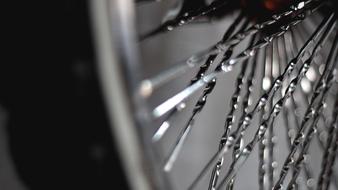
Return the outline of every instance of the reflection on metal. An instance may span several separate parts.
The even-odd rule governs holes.
[[[217,146],[213,155],[209,156],[206,163],[201,163],[198,173],[191,173],[192,181],[187,188],[190,190],[197,189],[205,179],[210,183],[204,184],[203,188],[213,190],[225,187],[230,190],[236,187],[237,181],[241,180],[239,174],[258,146],[258,177],[260,189],[283,189],[288,173],[293,172],[285,188],[294,189],[303,187],[310,189],[315,187],[315,175],[308,161],[309,157],[308,150],[319,125],[325,126],[321,134],[327,133],[328,127],[331,133],[325,139],[318,135],[327,163],[323,163],[318,184],[319,188],[326,188],[330,183],[330,178],[335,157],[332,153],[336,151],[337,146],[333,141],[338,138],[333,134],[337,131],[333,114],[329,128],[322,109],[336,115],[336,109],[331,108],[328,102],[333,101],[336,95],[332,89],[337,88],[335,72],[337,55],[337,38],[332,42],[332,35],[337,33],[337,18],[333,10],[327,7],[326,1],[314,0],[298,1],[287,9],[261,22],[248,26],[254,20],[247,20],[241,12],[228,31],[223,39],[214,45],[163,71],[151,78],[143,79],[137,51],[137,41],[134,26],[134,4],[129,0],[110,0],[97,2],[92,0],[93,17],[98,53],[100,74],[113,128],[132,189],[173,189],[166,175],[171,175],[185,148],[187,139],[191,135],[199,115],[203,112],[209,96],[216,87],[216,82],[233,71],[234,67],[241,66],[239,74],[235,77],[234,93],[225,99],[230,102],[223,126],[212,126],[222,128],[215,138]],[[173,92],[172,96],[161,99],[155,108],[149,109],[149,102],[161,87],[198,67],[199,69],[183,89]],[[190,108],[192,112],[186,113],[183,126],[178,127],[179,132],[172,136],[169,144],[162,145],[163,136],[176,124],[175,119]],[[279,163],[277,153],[277,141],[285,141],[287,154],[281,169]],[[172,25],[164,23],[165,28],[160,31],[169,31],[194,19],[186,16],[182,24],[178,24],[179,19]],[[277,125],[280,115],[284,124],[285,138],[280,138]],[[243,51],[241,45],[250,38],[252,39]],[[192,105],[187,99],[198,96]],[[301,174],[304,180],[301,184],[297,179]],[[209,8],[215,5],[224,5],[217,0]],[[200,15],[207,14],[197,10],[194,14]],[[232,160],[224,159],[232,152]],[[253,98],[256,92],[259,98]],[[225,164],[230,164],[226,169]],[[315,11],[322,9],[320,13]],[[302,108],[305,112],[303,117]]]
[[[139,130],[145,127],[147,122],[146,109],[142,103],[142,99],[135,94],[137,88],[139,76],[137,75],[139,70],[138,65],[137,51],[134,45],[136,42],[135,38],[134,19],[134,3],[130,0],[104,0],[100,1],[92,0],[90,2],[93,30],[96,44],[96,50],[99,74],[112,128],[112,132],[116,140],[127,178],[132,189],[139,190],[162,189],[168,189],[171,187],[164,182],[164,178],[162,174],[156,171],[154,164],[156,161],[153,156],[152,150],[147,144],[151,143],[150,139],[142,134],[146,132]]]

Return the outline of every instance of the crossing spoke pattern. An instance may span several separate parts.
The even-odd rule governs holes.
[[[230,96],[216,96],[223,99],[214,101],[227,108],[223,116],[208,127],[220,129],[214,138],[216,147],[212,147],[212,154],[205,155],[208,159],[192,170],[184,188],[191,190],[196,189],[216,190],[221,189],[237,189],[237,185],[246,181],[240,175],[247,170],[249,162],[256,161],[256,165],[249,170],[256,170],[258,186],[254,189],[289,189],[321,189],[338,188],[336,177],[335,164],[338,142],[338,83],[337,76],[338,53],[337,16],[335,11],[331,9],[333,1],[325,0],[302,0],[294,3],[269,16],[256,18],[247,15],[244,9],[239,9],[229,27],[225,29],[221,39],[208,48],[196,53],[164,70],[139,82],[138,95],[147,101],[151,100],[162,87],[189,73],[193,75],[180,90],[169,92],[170,96],[160,99],[155,106],[151,106],[148,114],[150,122],[156,124],[154,132],[151,136],[151,146],[158,154],[159,166],[165,177],[173,175],[175,169],[194,159],[192,155],[180,163],[181,156],[185,153],[189,138],[193,137],[195,128],[202,127],[197,123],[208,114],[210,104],[222,85],[225,77],[233,73],[237,73],[233,80],[233,86],[227,86],[226,90],[231,91]],[[190,9],[185,6],[192,2],[182,0],[177,2],[182,5],[175,17],[164,22],[147,33],[141,35],[139,43],[144,43],[156,36],[169,34],[174,30],[178,31],[204,17],[209,17],[227,6],[231,6],[234,2],[230,0],[215,0],[208,3],[196,4],[197,8]],[[316,140],[321,150],[318,154],[322,154],[320,161],[312,161],[311,149]],[[183,122],[175,122],[182,115],[186,116]],[[203,146],[197,145],[200,154],[204,154]],[[171,140],[163,140],[171,134]],[[316,171],[313,167],[321,167],[320,171]],[[148,4],[156,2],[149,0]],[[220,126],[218,120],[223,121]],[[174,130],[178,131],[172,136]],[[285,150],[279,151],[283,146]],[[165,146],[160,143],[166,142]]]

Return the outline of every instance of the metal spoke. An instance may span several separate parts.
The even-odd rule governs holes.
[[[258,154],[259,158],[258,169],[258,177],[259,189],[263,190],[266,189],[267,184],[266,177],[267,172],[266,169],[266,161],[264,152],[265,150],[266,134],[261,141],[259,143]],[[261,91],[260,96],[267,92],[268,88],[266,87],[268,86],[263,84],[265,79],[266,61],[266,56],[265,54],[266,50],[264,51],[263,49],[262,53],[264,53],[263,58],[264,56],[264,60],[262,69],[261,74],[262,72],[261,83]],[[264,115],[267,113],[267,110],[263,107],[259,117],[260,118],[259,122],[260,124],[263,120]]]
[[[102,70],[104,76],[112,76],[109,71],[116,71],[117,80],[100,81],[104,92],[111,92],[113,96],[107,96],[103,106],[107,104],[110,111],[107,117],[113,121],[118,147],[118,154],[122,156],[123,166],[127,174],[142,174],[140,180],[131,175],[129,182],[135,189],[134,180],[146,189],[197,189],[220,190],[248,189],[255,188],[262,190],[326,190],[338,188],[337,172],[338,136],[338,16],[336,0],[262,0],[258,1],[244,0],[172,0],[131,0],[127,3],[119,3],[120,8],[100,7],[105,11],[100,20],[94,19],[93,27],[100,23],[105,25],[104,32],[107,39],[113,36],[113,40],[106,40],[108,49],[103,56],[97,55],[98,63],[103,61],[116,70]],[[118,29],[125,26],[125,20],[140,21],[129,35]],[[121,105],[113,98],[120,92],[126,95]],[[125,139],[137,142],[128,147],[127,153]],[[122,114],[126,119],[119,121],[123,109],[127,110],[128,114]],[[140,154],[137,164],[130,159]],[[111,14],[115,11],[128,13],[121,15]],[[134,132],[118,135],[125,130]],[[113,0],[108,0],[103,4],[110,5]],[[134,156],[128,156],[131,148]],[[133,64],[139,61],[143,65]],[[122,27],[110,27],[117,25]],[[220,34],[219,38],[212,42]]]
[[[295,57],[289,62],[282,75],[277,78],[271,86],[270,90],[262,95],[257,102],[253,110],[247,114],[244,120],[240,126],[242,130],[246,130],[251,120],[253,115],[254,115],[264,107],[273,91],[277,90],[281,87],[281,83],[287,75],[289,75],[293,70],[296,64],[299,63],[305,52],[311,47],[313,47],[313,45],[317,40],[319,36],[323,34],[324,30],[330,23],[330,21],[332,26],[332,20],[334,20],[334,16],[332,13],[330,16],[326,17],[318,27],[311,37],[304,45],[298,53],[296,57]],[[237,140],[237,134],[232,132],[227,139],[225,144],[222,149],[221,149],[215,153],[202,169],[188,189],[194,189],[199,181],[216,161],[222,158],[232,147]]]
[[[294,92],[297,86],[300,82],[303,77],[306,73],[313,59],[316,54],[322,47],[322,46],[326,41],[330,33],[333,29],[335,25],[335,20],[331,21],[330,26],[326,29],[319,42],[315,47],[310,57],[305,61],[296,77],[291,81],[286,90],[282,98],[277,101],[269,115],[260,125],[253,138],[242,151],[240,156],[232,163],[225,178],[222,181],[217,189],[221,188],[223,185],[227,184],[232,177],[242,166],[245,162],[252,151],[254,146],[260,141],[269,127],[272,127],[276,117],[277,117],[286,101]],[[280,181],[277,182],[280,183]]]
[[[299,110],[301,106],[295,99],[293,95],[291,98],[291,104],[292,108],[290,109],[294,110],[295,120],[295,131],[298,131],[300,127],[300,120],[299,122],[300,117],[296,115],[296,110]],[[311,189],[307,182],[312,179],[313,175],[309,165],[305,163],[303,166],[304,166],[305,180],[305,184],[309,190],[310,189]],[[292,49],[297,49],[294,47],[297,47],[295,38],[291,39],[293,37],[293,30],[290,30],[290,32],[289,43],[285,43],[285,39],[283,40],[284,44],[288,44],[289,45],[287,48]],[[305,94],[303,90],[300,90],[300,93],[302,97],[305,101],[305,103],[308,107],[309,103],[309,99],[307,94]],[[291,150],[291,142],[293,141],[288,141],[290,142],[290,145],[289,150]],[[295,68],[295,71],[298,72],[298,70],[299,69]],[[295,48],[292,48],[291,44],[295,44],[292,46]],[[294,169],[293,172],[293,176],[295,172],[295,170]],[[297,186],[297,184],[295,184],[295,189]],[[291,53],[293,52],[292,50]],[[318,54],[320,53],[319,51]],[[286,45],[285,47],[286,49]],[[291,140],[291,136],[290,139]]]
[[[304,139],[304,141],[302,147],[301,146],[302,149],[299,155],[297,160],[295,162],[295,171],[296,171],[293,175],[287,187],[287,190],[293,189],[293,185],[295,182],[300,172],[302,163],[304,162],[306,153],[308,150],[310,144],[313,137],[314,133],[316,133],[317,124],[319,119],[319,115],[317,112],[316,116],[312,117],[314,118],[310,128]],[[325,88],[325,89],[323,93],[321,103],[317,108],[320,108],[317,110],[321,110],[324,108],[325,102],[323,97],[325,97],[328,95],[328,91],[332,85],[330,85],[328,84]],[[333,113],[335,114],[338,113],[334,111]],[[331,84],[333,83],[331,80]]]
[[[250,27],[246,30],[238,33],[233,37],[227,40],[222,40],[218,42],[214,45],[180,62],[173,67],[151,78],[143,80],[140,85],[139,90],[140,95],[145,97],[149,97],[155,89],[161,86],[171,80],[179,76],[184,74],[188,70],[195,67],[200,66],[207,57],[212,54],[216,54],[224,51],[233,46],[233,47],[237,45],[241,42],[248,37],[264,30],[267,28],[277,24],[280,21],[291,16],[294,18],[294,22],[296,22],[291,25],[281,27],[281,32],[285,30],[289,27],[298,23],[304,15],[304,13],[307,15],[317,10],[326,1],[312,0],[305,1],[301,1],[296,4],[291,6],[285,11],[281,13],[273,15],[272,17],[264,22],[256,24]],[[269,42],[265,40],[271,40],[272,36],[277,36],[275,35],[268,36],[260,42],[260,46],[267,45]],[[245,59],[245,53],[240,56],[242,60]],[[255,48],[250,51],[246,51],[247,54],[258,48]],[[236,62],[240,60],[236,59],[230,62]]]
[[[249,61],[247,60],[243,62],[243,65],[239,74],[237,78],[235,86],[235,90],[231,98],[229,99],[231,100],[230,105],[230,110],[226,117],[223,136],[226,138],[230,132],[235,121],[235,115],[234,117],[235,112],[239,106],[238,106],[240,98],[240,94],[243,87],[244,78],[247,68],[248,63]],[[223,164],[224,158],[222,157],[215,165],[211,175],[209,186],[209,190],[213,189],[216,187],[220,172],[221,169]],[[247,89],[247,93],[243,99],[243,103],[242,104],[243,108],[242,109],[245,115],[248,106],[248,102],[251,91],[250,89],[252,86],[252,82],[256,63],[255,59],[252,65],[253,70],[251,71],[249,75]],[[220,148],[221,150],[224,145],[222,139],[219,144],[219,150]],[[254,39],[252,39],[250,45],[248,46],[250,46],[254,43]],[[242,115],[240,120],[244,119],[243,118]]]
[[[216,78],[215,81],[210,83],[204,88],[202,96],[200,98],[195,106],[194,111],[192,115],[196,115],[196,113],[202,110],[206,100],[207,96],[212,92],[214,87],[216,83]],[[155,142],[161,139],[162,137],[170,126],[170,122],[167,120],[176,113],[179,109],[177,108],[170,112],[165,120],[158,129],[153,136],[152,140]],[[201,78],[205,75],[208,69],[214,61],[218,55],[219,54],[211,54],[207,59],[207,60],[200,68],[198,72],[195,77],[191,80],[191,84],[190,85],[192,84]],[[241,13],[226,32],[223,36],[223,39],[226,39],[230,37],[230,36],[235,30],[237,26],[244,18],[243,19],[243,14]],[[248,21],[245,21],[243,25],[241,26],[240,31],[245,29],[249,23]],[[226,57],[230,58],[232,51],[227,51],[227,55]]]
[[[221,65],[218,67],[219,69],[205,76],[180,92],[167,100],[155,108],[152,113],[155,118],[159,117],[163,115],[174,108],[180,103],[192,95],[210,82],[214,78],[221,74],[227,73],[232,70],[233,66],[235,66],[238,62],[243,61],[255,55],[258,50],[271,43],[271,41],[287,32],[291,27],[296,25],[306,18],[306,16],[312,13],[312,11],[317,10],[318,7],[314,7],[314,8],[296,16],[292,18],[292,20],[288,23],[279,27],[277,31],[263,38],[258,41],[252,46],[248,48],[241,53],[235,57],[225,62],[221,62]],[[301,51],[300,58],[305,52]],[[312,41],[308,42],[312,44]]]
[[[169,20],[164,23],[157,28],[141,36],[140,39],[141,41],[158,34],[161,33],[171,31],[178,27],[185,25],[199,18],[209,14],[212,12],[224,7],[230,3],[230,0],[214,0],[210,5],[203,7],[198,8],[200,9],[195,10],[191,10],[187,12],[186,11],[183,15],[179,15],[176,19]]]
[[[289,169],[289,165],[294,163],[293,162],[293,157],[301,142],[304,138],[304,132],[306,128],[306,125],[317,111],[316,112],[316,107],[314,107],[314,101],[318,98],[320,94],[323,90],[323,88],[318,88],[325,82],[320,82],[322,83],[318,83],[318,85],[313,95],[307,110],[304,117],[300,128],[293,142],[291,150],[285,161],[283,165],[283,167],[278,180],[273,189],[275,190],[283,188],[282,187],[282,183],[284,180]],[[328,28],[323,35],[319,42],[314,49],[314,52],[319,50],[320,48],[321,50],[322,45],[327,39],[330,32],[334,28],[335,24],[335,19],[334,19],[329,22],[331,23]],[[314,57],[315,53],[312,53],[310,58],[306,61],[304,62],[303,66],[311,62],[306,62],[310,59]]]
[[[274,152],[273,154],[274,148],[274,144],[273,140],[274,136],[274,131],[272,126],[268,128],[266,141],[267,145],[266,147],[268,152],[268,160],[267,164],[268,172],[268,178],[269,184],[268,189],[271,189],[273,181],[274,181],[273,174],[274,176]],[[269,46],[271,46],[270,53],[269,51],[270,57],[270,63],[269,61],[270,67],[270,72],[268,76],[266,77],[268,77],[270,81],[274,81],[275,79],[273,75],[275,65],[274,64],[276,63],[274,63],[276,47],[274,45],[277,40],[277,39]],[[275,94],[273,94],[269,105],[267,105],[269,108],[269,110],[273,109],[274,99],[275,98],[277,98]],[[278,90],[274,92],[276,93],[280,91],[281,90]]]
[[[213,85],[212,86],[206,89],[194,108],[192,116],[189,118],[188,122],[179,135],[174,146],[170,152],[168,157],[165,162],[164,170],[166,171],[170,171],[183,144],[187,136],[188,135],[193,124],[194,119],[196,114],[201,111],[205,104],[207,99],[208,94],[210,94],[216,83],[216,79],[214,79],[212,83],[208,83],[207,87],[211,84]],[[227,117],[227,123],[225,127],[229,130],[232,126],[233,115],[237,108],[237,106],[239,99],[239,95],[242,88],[243,80],[247,67],[247,62],[244,62],[243,65],[242,69],[237,79],[236,89],[231,99],[231,110]],[[253,38],[252,41],[253,43]],[[250,45],[252,44],[251,42]]]

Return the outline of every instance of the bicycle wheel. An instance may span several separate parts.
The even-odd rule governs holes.
[[[91,1],[91,7],[101,81],[113,128],[128,180],[134,189],[275,189],[337,189],[337,167],[335,163],[337,152],[338,135],[337,122],[338,111],[336,66],[338,49],[337,20],[334,1],[309,0],[305,1],[237,1],[225,0],[203,1],[143,1]]]

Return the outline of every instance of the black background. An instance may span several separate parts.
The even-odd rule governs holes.
[[[16,170],[24,184],[30,189],[127,189],[126,182],[116,150],[114,146],[99,85],[96,69],[88,6],[88,2],[83,0],[73,0],[71,1],[37,2],[11,2],[11,5],[2,5],[5,10],[3,30],[4,43],[3,58],[0,69],[0,104],[8,113],[9,119],[7,129],[10,141],[11,156],[14,160]]]

